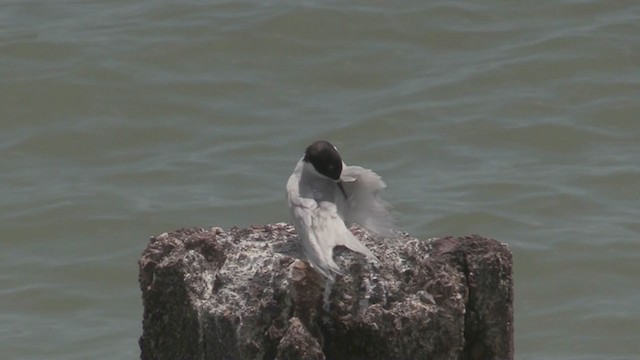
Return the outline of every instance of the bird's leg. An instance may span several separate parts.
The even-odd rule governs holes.
[[[323,297],[323,311],[328,312],[330,308],[330,296],[332,288],[332,287],[335,281],[332,279],[327,279],[325,285],[325,287]]]

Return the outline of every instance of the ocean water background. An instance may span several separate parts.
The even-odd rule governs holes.
[[[305,146],[317,139],[329,139],[340,149],[346,162],[375,169],[389,185],[384,197],[395,206],[399,227],[420,238],[477,233],[508,243],[514,253],[516,359],[640,359],[640,2],[619,0],[526,1],[196,1],[33,1],[0,2],[0,347],[1,359],[132,359],[139,357],[142,311],[136,263],[150,236],[182,227],[241,226],[288,221],[283,186]]]

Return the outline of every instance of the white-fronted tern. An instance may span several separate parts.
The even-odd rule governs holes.
[[[350,224],[357,223],[374,235],[387,236],[393,234],[393,223],[389,211],[389,205],[377,195],[386,185],[378,175],[372,171],[358,166],[347,166],[334,146],[326,141],[316,141],[307,147],[303,157],[298,162],[286,185],[289,206],[295,227],[302,245],[303,252],[312,268],[330,281],[334,281],[334,274],[343,274],[333,259],[333,248],[342,245],[365,256],[372,262],[378,261],[372,252],[359,241],[348,228]]]

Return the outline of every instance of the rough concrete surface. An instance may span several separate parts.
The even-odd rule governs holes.
[[[352,231],[381,261],[371,265],[360,255],[341,248],[334,249],[334,258],[345,274],[329,285],[302,261],[294,227],[284,223],[244,228],[183,229],[153,237],[139,261],[140,271],[139,279],[144,306],[143,333],[139,341],[142,359],[429,359],[513,360],[513,294],[511,253],[505,244],[475,235],[466,237],[419,240],[399,231],[394,238],[371,238],[364,230],[354,227]]]

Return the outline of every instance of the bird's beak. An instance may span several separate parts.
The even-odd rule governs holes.
[[[337,183],[338,186],[344,196],[345,199],[347,199],[347,195],[344,189],[343,184],[341,180],[338,180]]]

